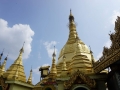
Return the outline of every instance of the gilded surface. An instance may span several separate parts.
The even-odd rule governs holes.
[[[87,76],[78,70],[78,71],[73,74],[68,81],[65,81],[64,84],[65,89],[70,89],[75,82],[75,79],[76,81],[77,77],[81,77],[80,78],[77,82],[77,83],[82,84],[83,84],[83,83],[88,85],[88,86],[92,88],[95,87],[96,83],[95,80],[91,79]]]
[[[52,60],[52,64],[50,72],[49,77],[54,77],[55,76],[56,78],[57,74],[56,63],[55,64],[56,58],[55,49],[54,47],[53,59]]]
[[[78,53],[77,54],[82,54],[86,56],[88,59],[87,60],[91,63],[91,54],[89,48],[88,49],[87,44],[86,46],[78,36],[76,29],[76,25],[74,21],[74,17],[70,11],[69,20],[69,36],[67,41],[63,48],[61,49],[58,60],[56,67],[57,65],[57,72],[59,76],[62,70],[62,66],[64,61],[62,57],[63,57],[65,53],[66,57],[66,66],[68,67],[65,67],[69,70],[70,67],[71,69],[70,64],[72,60],[72,59],[76,54],[77,51]],[[91,64],[88,65],[83,61],[85,63],[81,63],[81,64],[85,64],[84,65],[89,67],[90,65]],[[78,58],[80,62],[80,57],[78,57]],[[78,64],[79,63],[80,64],[79,62],[74,62]],[[74,65],[76,65],[75,63]]]
[[[26,82],[26,78],[24,70],[24,66],[22,64],[22,54],[24,50],[23,51],[23,46],[20,51],[20,53],[18,57],[14,62],[8,69],[4,74],[3,76],[7,78],[9,80],[16,80]]]
[[[32,70],[31,68],[30,73],[27,83],[32,84]]]
[[[80,49],[81,52],[90,53],[90,51],[86,45],[82,42],[83,41],[79,39],[76,29],[76,25],[74,21],[74,17],[71,13],[69,16],[69,37],[66,44],[65,44],[60,53],[59,58],[63,56],[63,54],[70,53],[72,53],[76,51],[76,46],[77,44],[76,39],[78,39],[78,43],[81,45],[79,45]]]

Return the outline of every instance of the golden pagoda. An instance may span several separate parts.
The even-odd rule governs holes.
[[[107,75],[105,71],[105,73],[101,73],[95,74],[93,68],[95,61],[92,51],[88,47],[79,37],[76,30],[76,25],[74,19],[74,17],[70,9],[69,22],[69,35],[68,39],[66,43],[61,50],[59,55],[57,63],[55,65],[55,59],[54,57],[56,56],[54,52],[53,54],[53,58],[50,73],[44,78],[39,82],[36,84],[33,90],[104,90],[106,89],[105,85],[106,75]],[[52,80],[56,82],[54,83],[50,83]]]
[[[32,84],[32,68],[31,68],[29,77],[27,83]]]
[[[26,80],[26,76],[24,71],[24,67],[22,63],[22,53],[24,52],[24,48],[22,47],[20,50],[19,56],[18,57],[10,67],[6,70],[5,70],[7,58],[7,56],[4,60],[4,61],[0,67],[0,90],[2,89],[3,90],[31,90],[33,88],[32,79],[32,72],[31,70],[30,75],[27,82]]]
[[[65,53],[66,57],[66,62],[67,68],[71,73],[71,71],[73,67],[72,68],[73,64],[75,66],[74,69],[77,69],[81,67],[81,70],[87,73],[92,73],[91,66],[92,66],[91,61],[91,54],[89,48],[88,49],[87,45],[85,45],[81,39],[79,39],[76,29],[76,25],[74,21],[74,15],[73,17],[72,13],[70,9],[69,22],[69,37],[66,43],[60,52],[60,54],[58,58],[57,67],[57,71],[59,75],[61,72],[61,68],[63,67],[61,67],[63,62],[63,58],[62,58]],[[78,59],[82,58],[81,59],[83,60],[76,60]],[[83,67],[84,66],[85,68],[83,70]],[[82,65],[84,65],[82,67],[81,65]]]
[[[16,79],[21,81],[26,82],[26,76],[24,70],[24,68],[22,62],[22,54],[24,51],[23,46],[20,50],[20,53],[18,57],[14,62],[6,71],[4,74],[4,77],[8,79],[8,80],[12,80],[16,78]]]

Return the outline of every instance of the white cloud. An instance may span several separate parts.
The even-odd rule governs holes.
[[[33,69],[33,73],[40,75],[40,71],[39,70],[40,66],[36,67],[38,68]]]
[[[27,59],[28,58],[31,51],[31,48],[32,36],[34,36],[34,32],[30,27],[29,25],[25,24],[16,24],[11,27],[8,26],[8,22],[2,19],[0,19],[0,52],[2,52],[3,48],[5,48],[4,55],[6,55],[9,51],[9,57],[7,57],[14,60],[18,57],[19,51],[23,45],[24,40],[25,41],[24,50],[23,59]]]
[[[114,24],[115,24],[115,22],[117,18],[117,16],[120,16],[120,11],[118,11],[114,10],[113,13],[112,17],[111,18],[111,23]]]
[[[54,47],[58,42],[55,41],[47,42],[48,41],[44,42],[45,47],[48,53],[48,55],[51,59],[52,57],[52,55],[54,51]],[[55,51],[57,55],[58,49],[55,48]]]

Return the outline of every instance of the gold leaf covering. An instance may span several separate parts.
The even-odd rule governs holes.
[[[26,82],[26,78],[24,70],[24,66],[22,64],[22,54],[24,50],[23,51],[23,46],[20,51],[20,53],[18,57],[14,62],[7,70],[4,74],[4,77],[8,78],[6,79],[9,80],[16,80]]]

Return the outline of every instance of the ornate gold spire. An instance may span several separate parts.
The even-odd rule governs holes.
[[[4,60],[3,64],[1,66],[2,71],[5,72],[5,68],[7,59],[8,55]]]
[[[67,43],[74,43],[76,38],[77,36],[78,38],[78,35],[76,31],[76,25],[74,21],[74,15],[73,17],[72,13],[70,9],[69,22],[69,37]]]
[[[3,75],[6,69],[5,68],[8,55],[7,55],[6,59],[5,57],[3,64],[2,62],[0,73],[1,71],[0,76]]]
[[[75,67],[75,64],[78,64],[77,59],[81,58],[82,57],[89,58],[87,59],[91,60],[90,53],[90,51],[87,45],[82,42],[82,41],[78,36],[76,29],[76,26],[74,17],[71,10],[70,9],[69,20],[69,26],[68,24],[69,28],[69,35],[68,39],[66,43],[61,50],[59,56],[58,61],[56,67],[57,65],[57,74],[59,75],[61,73],[62,69],[62,65],[61,65],[63,62],[63,55],[65,54],[67,56],[65,60],[66,60],[66,65],[69,72],[71,68],[72,71],[72,66],[70,69],[72,59],[76,54],[76,60],[74,64]],[[77,45],[77,49],[76,47]],[[83,65],[82,63],[81,65]],[[81,55],[83,56],[80,56]],[[91,64],[91,61],[90,62]]]
[[[0,68],[1,66],[1,60],[3,55],[4,49],[3,49],[2,53],[0,55]]]
[[[70,8],[70,16],[73,16],[71,10]]]
[[[19,56],[18,57],[14,62],[8,69],[4,75],[4,77],[5,77],[9,80],[17,80],[21,81],[26,82],[26,78],[24,70],[24,66],[22,64],[22,54],[24,50],[22,46],[22,48],[20,50]],[[18,79],[13,79],[13,77],[18,77]],[[24,47],[24,44],[23,45]]]
[[[55,60],[56,56],[55,51],[55,45],[54,47],[54,51],[52,56],[53,56],[51,69],[50,72],[50,76],[56,76],[57,73],[55,61],[57,60]]]
[[[70,22],[74,21],[74,16],[72,14],[71,8],[70,10],[69,21]]]
[[[32,68],[31,66],[30,75],[28,79],[27,83],[32,84]]]
[[[14,64],[18,64],[22,65],[22,53],[24,53],[24,47],[23,49],[24,45],[23,43],[23,46],[20,50],[19,56],[18,57],[15,61]],[[24,43],[25,43],[25,42],[24,41]]]

